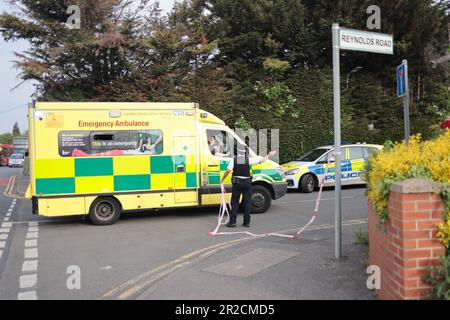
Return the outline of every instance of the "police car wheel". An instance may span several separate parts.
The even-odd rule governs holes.
[[[256,185],[252,187],[251,198],[251,205],[252,213],[256,214],[260,214],[264,213],[270,208],[272,199],[270,191],[266,188],[262,186]]]
[[[109,197],[100,197],[95,200],[92,204],[90,208],[89,217],[93,224],[98,225],[111,225],[115,223],[119,218],[121,214],[121,207],[119,203],[115,198]]]
[[[300,190],[305,193],[312,193],[316,188],[316,181],[313,175],[309,174],[307,174],[302,177],[300,181]]]

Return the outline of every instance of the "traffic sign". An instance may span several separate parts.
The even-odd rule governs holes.
[[[340,28],[339,33],[339,45],[340,49],[356,51],[361,51],[384,54],[394,54],[394,45],[393,36],[388,34],[376,33],[344,28]]]
[[[399,97],[403,97],[406,95],[407,87],[407,82],[406,77],[407,73],[406,70],[406,66],[407,65],[403,64],[397,67],[397,96]]]

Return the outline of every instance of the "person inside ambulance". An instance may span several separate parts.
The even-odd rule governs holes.
[[[272,151],[264,157],[259,159],[249,157],[249,149],[246,145],[238,144],[240,145],[235,145],[233,158],[230,161],[220,183],[223,190],[224,186],[224,181],[232,171],[233,172],[232,179],[232,191],[230,220],[226,226],[230,228],[235,228],[237,218],[240,196],[242,195],[243,199],[244,213],[244,217],[243,226],[248,228],[250,227],[251,213],[251,198],[252,178],[250,172],[250,166],[263,163],[276,154],[276,151]]]
[[[217,138],[215,135],[211,135],[208,139],[208,144],[211,154],[218,157],[228,157],[230,156],[229,152],[227,153],[223,153],[223,143],[219,143]]]

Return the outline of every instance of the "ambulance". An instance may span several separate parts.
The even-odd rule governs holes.
[[[322,146],[311,151],[294,161],[282,165],[288,182],[288,189],[296,189],[306,193],[311,193],[319,187],[319,183],[324,179],[324,186],[332,186],[335,182],[335,163],[334,158],[335,150],[334,146]],[[369,156],[383,148],[381,145],[371,144],[347,144],[341,148],[342,161],[341,159],[341,170],[342,174],[341,179],[343,185],[357,185],[366,183],[362,176],[366,166]]]
[[[220,181],[232,156],[231,152],[235,143],[244,143],[224,122],[212,114],[202,110],[195,103],[87,103],[37,102],[29,111],[29,138],[30,184],[26,194],[32,201],[33,214],[49,217],[71,216],[75,215],[86,216],[96,225],[109,225],[115,223],[123,212],[167,208],[207,206],[221,204]],[[281,166],[269,160],[259,165],[252,166],[253,187],[251,196],[253,213],[264,213],[270,208],[271,201],[286,195],[287,183]],[[231,176],[225,182],[227,192],[231,193]],[[258,157],[252,150],[251,157]]]

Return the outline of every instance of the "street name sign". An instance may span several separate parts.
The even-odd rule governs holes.
[[[369,52],[383,54],[387,54],[394,55],[394,45],[393,36],[388,34],[369,32],[357,30],[352,29],[340,28],[339,35],[339,45],[340,49],[346,50],[359,51]]]

